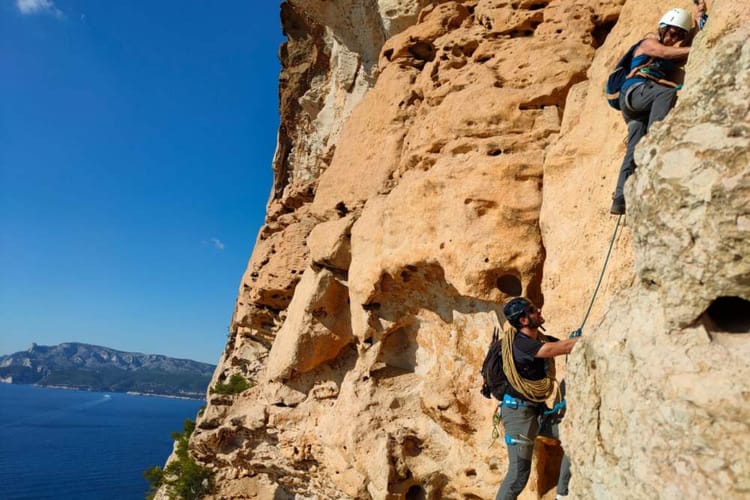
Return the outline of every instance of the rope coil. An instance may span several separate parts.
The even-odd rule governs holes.
[[[521,393],[528,401],[539,403],[545,402],[557,388],[559,394],[559,385],[556,380],[555,376],[556,372],[554,360],[547,363],[547,372],[544,378],[537,380],[530,380],[523,377],[517,372],[512,352],[513,341],[516,334],[516,329],[509,325],[503,332],[504,337],[502,344],[503,370],[506,377],[514,389]],[[550,341],[541,331],[538,335],[538,340],[544,343]]]

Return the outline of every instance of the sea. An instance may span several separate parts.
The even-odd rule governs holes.
[[[149,396],[45,388],[28,385],[0,384],[0,500],[34,499],[117,500],[144,499],[149,486],[142,474],[148,468],[155,465],[163,467],[173,448],[172,432],[182,432],[185,419],[195,419],[203,401]]]

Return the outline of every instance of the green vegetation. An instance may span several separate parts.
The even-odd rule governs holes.
[[[176,452],[176,459],[171,461],[163,470],[157,465],[146,470],[143,475],[150,485],[146,500],[152,500],[159,488],[165,486],[171,498],[186,500],[197,500],[209,494],[213,488],[213,478],[211,472],[199,464],[189,455],[188,446],[189,439],[195,428],[195,422],[187,418],[184,423],[182,433],[173,433],[172,437],[177,443]]]
[[[211,393],[222,394],[237,394],[242,392],[245,390],[255,386],[255,383],[247,380],[239,374],[233,374],[227,383],[219,383],[212,387],[210,391]]]

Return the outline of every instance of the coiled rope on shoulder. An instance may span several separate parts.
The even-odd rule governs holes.
[[[523,377],[517,372],[512,352],[513,341],[516,334],[516,329],[508,324],[503,332],[502,350],[503,368],[506,377],[512,386],[519,392],[529,401],[540,403],[545,402],[552,394],[557,387],[557,394],[556,399],[560,397],[559,392],[559,385],[555,379],[556,372],[554,358],[547,361],[547,372],[545,377],[539,380],[530,380]],[[539,332],[538,336],[538,340],[543,343],[550,341],[545,335]]]

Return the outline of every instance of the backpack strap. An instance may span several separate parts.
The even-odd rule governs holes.
[[[643,69],[651,65],[654,61],[654,57],[649,57],[644,64],[639,65],[634,68],[631,69],[630,73],[626,76],[626,80],[632,78],[636,76],[646,76],[646,74],[642,75],[638,75],[639,72]]]
[[[657,83],[668,87],[675,88],[679,87],[679,84],[666,79],[658,78],[645,72],[644,73],[640,73],[636,75],[636,76],[648,79]],[[641,70],[640,66],[638,69]]]
[[[651,55],[644,64],[639,65],[631,70],[626,77],[626,81],[634,77],[641,77],[655,82],[659,84],[673,88],[677,88],[679,84],[663,78],[658,78],[643,70],[647,68],[653,63],[656,58]],[[642,39],[634,48],[644,41]],[[632,58],[636,58],[634,54]]]

